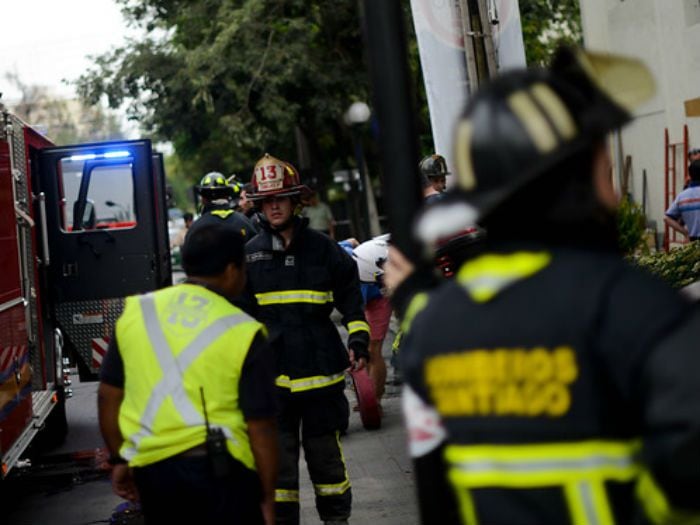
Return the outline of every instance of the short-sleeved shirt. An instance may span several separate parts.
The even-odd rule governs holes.
[[[276,403],[274,382],[275,378],[274,361],[272,350],[262,335],[258,334],[253,341],[243,364],[239,384],[239,401],[241,409],[246,419],[261,419],[274,417],[276,413]],[[103,361],[100,373],[100,380],[105,383],[118,388],[124,388],[124,367],[122,358],[119,351],[117,338],[113,336]]]
[[[304,208],[303,215],[309,219],[309,227],[315,230],[326,232],[328,232],[333,221],[333,216],[329,206],[323,202],[319,202],[316,206],[308,206]]]
[[[700,182],[691,182],[689,187],[678,194],[675,200],[666,212],[666,215],[676,220],[682,219],[683,222],[688,229],[689,237],[700,237]]]

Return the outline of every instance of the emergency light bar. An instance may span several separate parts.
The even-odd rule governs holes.
[[[99,154],[93,154],[95,153],[88,154],[76,155],[69,157],[69,161],[76,161],[93,160],[102,158],[107,159],[121,158],[130,157],[131,153],[128,151],[112,151]]]

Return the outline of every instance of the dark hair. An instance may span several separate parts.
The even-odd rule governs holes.
[[[183,219],[185,222],[189,220],[189,221],[193,220],[194,217],[192,213],[188,212],[187,212],[183,214]]]
[[[690,179],[695,182],[700,182],[700,160],[696,160],[691,162],[688,169]]]
[[[513,194],[493,212],[485,217],[482,223],[487,230],[489,240],[512,241],[525,240],[543,242],[549,244],[616,250],[618,246],[618,238],[616,214],[603,206],[596,195],[593,180],[593,160],[600,143],[590,145],[561,161],[541,176]]]
[[[188,276],[215,276],[221,274],[230,263],[240,268],[243,264],[245,255],[244,248],[244,239],[238,230],[225,223],[195,223],[187,233],[181,252],[183,269]]]

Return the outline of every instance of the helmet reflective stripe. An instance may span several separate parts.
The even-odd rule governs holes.
[[[541,82],[534,85],[531,89],[531,93],[536,100],[541,106],[551,120],[558,134],[566,140],[572,140],[576,135],[576,125],[570,113],[558,95],[547,85]]]
[[[192,342],[175,358],[162,330],[155,307],[154,299],[151,294],[139,298],[144,322],[151,347],[155,354],[162,371],[162,379],[153,387],[151,396],[140,419],[141,430],[129,439],[135,447],[123,449],[123,456],[127,459],[133,458],[137,453],[136,448],[143,439],[151,435],[156,416],[163,402],[169,397],[187,426],[204,426],[206,421],[185,392],[182,377],[185,371],[206,349],[231,328],[251,318],[244,314],[230,315],[218,319],[198,334]],[[235,441],[230,429],[221,428],[229,440]]]
[[[509,106],[527,132],[532,142],[540,153],[548,153],[554,150],[557,146],[559,141],[553,128],[549,121],[537,106],[527,91],[519,91],[509,96],[507,101]]]

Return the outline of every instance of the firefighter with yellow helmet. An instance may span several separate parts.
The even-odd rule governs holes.
[[[365,320],[356,264],[337,243],[324,234],[308,228],[308,220],[300,216],[301,194],[309,190],[301,182],[297,170],[290,164],[267,154],[255,166],[252,182],[254,191],[247,195],[262,211],[261,232],[246,245],[248,272],[247,298],[254,306],[256,317],[267,326],[277,361],[277,388],[279,404],[280,466],[276,496],[277,524],[299,524],[299,451],[302,447],[316,495],[316,506],[321,520],[328,524],[346,524],[351,512],[351,489],[339,439],[339,432],[347,427],[349,411],[344,391],[345,370],[352,365],[358,368],[365,367],[368,357],[369,328]],[[338,309],[349,334],[346,349],[330,316],[334,307]]]
[[[203,224],[224,223],[239,232],[247,243],[257,232],[257,228],[245,215],[235,210],[240,190],[237,184],[231,184],[223,174],[218,172],[208,172],[201,180],[197,187],[202,203],[201,216],[193,224],[191,228],[195,228]],[[238,193],[236,193],[236,187],[238,187]]]
[[[697,522],[700,503],[700,382],[696,379],[700,361],[700,312],[666,285],[625,263],[617,250],[616,207],[605,135],[629,121],[633,107],[653,94],[653,82],[647,68],[635,60],[565,48],[559,51],[549,69],[504,73],[474,96],[458,124],[455,145],[457,190],[453,205],[488,229],[485,251],[462,264],[455,279],[426,295],[411,289],[411,264],[395,251],[390,252],[385,277],[408,329],[402,349],[402,365],[408,384],[404,398],[424,524],[600,523]]]

